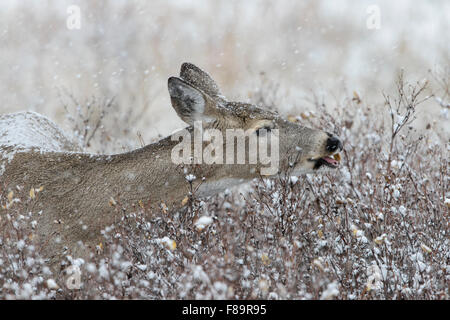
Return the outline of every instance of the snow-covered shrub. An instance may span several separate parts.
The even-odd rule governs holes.
[[[73,266],[79,269],[79,287],[67,287],[69,273],[52,274],[41,257],[40,248],[33,245],[32,233],[36,212],[28,211],[28,204],[34,199],[24,190],[2,195],[0,201],[2,205],[0,251],[0,298],[115,299],[428,299],[448,299],[449,263],[448,213],[449,193],[448,142],[431,130],[418,132],[411,123],[428,94],[425,82],[409,85],[400,76],[395,94],[383,96],[381,105],[374,107],[356,94],[340,102],[347,107],[333,107],[315,98],[315,109],[301,114],[301,119],[310,125],[336,132],[345,143],[340,169],[321,174],[292,177],[288,173],[271,180],[262,179],[253,181],[245,190],[229,190],[210,199],[197,199],[194,188],[185,200],[186,207],[178,212],[170,212],[163,206],[162,211],[152,211],[144,204],[124,213],[121,221],[103,230],[103,239],[89,261],[67,257],[66,267]],[[191,173],[182,171],[183,176],[190,177]],[[201,177],[201,172],[195,172],[195,177]]]

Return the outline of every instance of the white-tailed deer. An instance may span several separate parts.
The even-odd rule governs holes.
[[[167,137],[158,142],[127,153],[112,155],[98,155],[82,153],[79,146],[71,141],[55,124],[43,116],[32,112],[22,112],[0,116],[0,188],[5,194],[19,186],[25,190],[41,189],[31,210],[41,211],[35,236],[44,249],[53,266],[65,255],[84,257],[86,249],[80,243],[92,247],[100,242],[100,231],[120,219],[110,205],[111,198],[118,200],[125,205],[135,205],[141,202],[156,206],[163,203],[170,208],[179,208],[189,191],[189,185],[186,181],[186,176],[194,166],[185,165],[188,171],[183,172],[182,165],[173,162],[173,150],[179,143],[179,138]],[[194,121],[200,122],[204,129],[213,128],[223,133],[228,129],[244,129],[250,135],[270,134],[273,130],[278,132],[279,156],[278,172],[290,171],[292,175],[316,171],[325,167],[335,168],[339,163],[331,157],[343,147],[339,139],[324,131],[311,129],[285,120],[277,114],[249,104],[230,102],[225,99],[210,76],[192,64],[184,63],[181,68],[180,78],[172,77],[168,79],[168,87],[173,107],[182,120],[188,124],[187,132],[194,132]],[[195,166],[197,179],[193,181],[194,186],[198,186],[197,195],[201,197],[212,195],[234,185],[248,181],[261,175],[262,163],[245,163],[241,164],[203,163]],[[4,196],[0,203],[4,205],[7,200]],[[209,141],[201,141],[202,145],[207,145]],[[250,157],[248,150],[245,159]]]

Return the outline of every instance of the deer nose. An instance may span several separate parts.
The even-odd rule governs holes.
[[[344,149],[343,148],[342,142],[336,137],[334,136],[330,136],[327,141],[326,146],[327,151],[332,152],[334,152],[339,149],[340,150]]]

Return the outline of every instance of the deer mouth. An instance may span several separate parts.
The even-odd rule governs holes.
[[[311,161],[315,163],[313,169],[316,170],[324,166],[332,168],[336,168],[339,166],[340,160],[341,158],[339,153],[336,153],[335,155],[322,157],[316,159],[312,159],[308,160]]]

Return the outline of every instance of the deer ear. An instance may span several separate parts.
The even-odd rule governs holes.
[[[222,96],[220,92],[219,88],[215,81],[205,72],[196,66],[190,63],[186,62],[182,64],[180,74],[181,79],[194,86],[198,88],[208,95],[214,98]]]
[[[207,98],[202,92],[179,78],[173,77],[168,78],[168,88],[172,105],[180,118],[188,124],[193,125],[194,121],[204,121],[208,118],[205,114],[205,110],[207,107]]]

